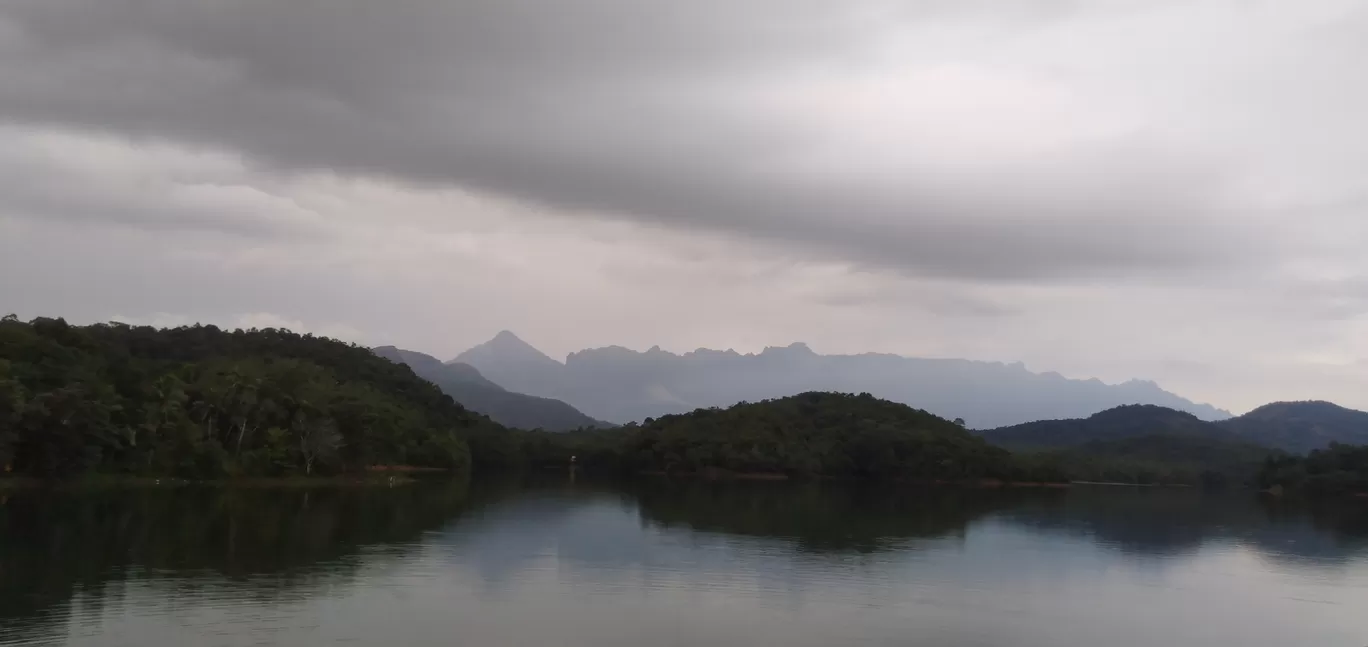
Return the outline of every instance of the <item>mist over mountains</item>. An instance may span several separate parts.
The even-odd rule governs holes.
[[[506,330],[489,341],[460,354],[450,362],[472,366],[491,381],[511,391],[562,400],[592,418],[623,423],[710,407],[725,407],[741,402],[783,397],[810,391],[867,392],[877,397],[908,404],[947,418],[963,418],[970,428],[994,428],[1039,420],[1080,418],[1124,404],[1151,404],[1187,412],[1203,420],[1223,420],[1231,415],[1210,405],[1196,403],[1164,390],[1151,381],[1134,380],[1114,385],[1095,380],[1072,380],[1055,373],[1033,373],[1022,364],[904,357],[891,354],[819,355],[801,342],[752,354],[704,349],[678,355],[655,347],[643,352],[615,346],[572,352],[562,364]]]
[[[396,363],[406,364],[420,377],[436,385],[445,393],[470,410],[483,414],[502,425],[523,429],[541,429],[549,431],[563,431],[579,428],[612,426],[607,423],[591,418],[565,403],[558,400],[513,392],[487,379],[475,367],[457,362],[445,363],[432,356],[391,346],[372,348],[374,354]]]

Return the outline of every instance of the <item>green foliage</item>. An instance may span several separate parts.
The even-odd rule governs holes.
[[[1099,441],[1111,441],[1143,436],[1161,435],[1235,439],[1235,435],[1197,418],[1191,414],[1153,405],[1127,405],[1106,410],[1084,419],[1044,420],[984,431],[980,434],[991,443],[1013,450],[1046,450],[1076,447]]]
[[[27,393],[18,380],[12,377],[9,362],[0,358],[0,470],[3,470],[12,464],[14,448],[17,442],[19,425],[28,400]]]
[[[687,414],[667,416],[622,430],[621,460],[632,469],[672,472],[699,472],[713,470],[748,473],[866,478],[879,480],[954,481],[1014,477],[1010,454],[979,439],[955,424],[926,412],[864,394],[812,393],[756,403],[742,403],[728,409],[701,409]]]
[[[984,431],[980,434],[994,444],[1014,450],[1039,450],[1075,447],[1096,441],[1155,435],[1199,437],[1252,444],[1295,453],[1325,448],[1332,442],[1347,444],[1368,444],[1368,413],[1343,408],[1327,402],[1285,402],[1266,405],[1241,416],[1217,422],[1203,421],[1188,413],[1152,405],[1128,405],[1107,410],[1084,419],[1044,420]]]
[[[1336,494],[1368,494],[1368,446],[1355,446],[1333,443],[1327,449],[1311,451],[1307,457],[1293,456],[1269,457],[1258,474],[1259,486],[1266,488],[1278,486],[1286,490],[1301,490],[1313,494],[1329,495]]]
[[[37,319],[26,324],[9,317],[0,323],[0,465],[15,473],[47,477],[92,472],[163,474],[200,478],[247,475],[328,474],[360,470],[372,464],[399,464],[464,469],[471,462],[466,435],[502,431],[497,425],[466,410],[406,368],[376,357],[362,347],[282,330],[223,331],[209,325],[162,330],[113,323],[76,328],[59,319]]]
[[[952,422],[906,406],[861,394],[810,393],[758,403],[742,403],[728,409],[705,409],[608,430],[583,430],[561,434],[514,431],[470,437],[472,449],[480,462],[504,466],[566,465],[571,462],[592,469],[608,468],[631,472],[722,473],[873,480],[964,482],[985,479],[1037,483],[1084,481],[1153,485],[1236,486],[1251,484],[1265,458],[1282,453],[1222,436],[1191,433],[1129,435],[1144,427],[1121,420],[1127,413],[1151,411],[1147,408],[1124,408],[1097,418],[1118,431],[1113,439],[1084,442],[1068,448],[1012,453],[991,445]]]
[[[1328,402],[1318,401],[1301,402],[1281,402],[1265,405],[1244,415],[1214,424],[1233,432],[1248,441],[1297,453],[1305,453],[1315,449],[1323,449],[1333,442],[1356,445],[1368,445],[1368,413],[1344,408]]]
[[[1366,415],[1322,402],[1270,404],[1246,415],[1218,423],[1205,422],[1189,414],[1157,406],[1135,405],[1113,408],[1085,419],[1040,421],[981,432],[984,439],[1019,453],[1018,464],[1050,467],[1067,475],[1068,480],[1143,484],[1228,485],[1250,485],[1263,478],[1300,485],[1304,481],[1302,461],[1285,456],[1284,451],[1301,451],[1331,443],[1335,437],[1350,437],[1367,422]],[[1348,477],[1325,477],[1316,489],[1323,491],[1339,488]],[[1280,468],[1286,472],[1279,476],[1269,475]],[[1283,468],[1266,467],[1266,460]]]
[[[1263,461],[1270,456],[1280,456],[1281,452],[1246,443],[1197,435],[1152,434],[1091,442],[1068,449],[1018,454],[1018,462],[1052,466],[1065,475],[1067,480],[1148,485],[1173,485],[1234,486],[1251,484]]]

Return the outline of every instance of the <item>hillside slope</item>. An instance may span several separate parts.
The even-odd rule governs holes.
[[[410,370],[381,359],[362,347],[282,330],[224,331],[209,325],[162,330],[116,324],[75,327],[60,319],[37,319],[27,324],[10,317],[0,322],[0,465],[16,474],[54,476],[93,471],[207,477],[355,471],[377,463],[463,468],[471,464],[466,437],[501,430],[493,422],[464,408]]]
[[[1082,419],[1043,420],[977,432],[989,442],[1014,450],[1035,450],[1070,448],[1101,441],[1113,441],[1142,436],[1161,435],[1208,439],[1271,448],[1296,454],[1304,454],[1314,449],[1323,449],[1334,443],[1353,445],[1368,445],[1368,413],[1348,409],[1326,402],[1292,402],[1266,405],[1240,417],[1214,422],[1203,421],[1190,414],[1162,407],[1136,405],[1113,408]]]
[[[1247,442],[1280,448],[1297,453],[1326,448],[1332,442],[1356,445],[1368,445],[1368,412],[1352,410],[1324,401],[1284,402],[1268,404],[1241,416],[1217,423],[1219,427],[1234,433]]]
[[[1266,458],[1284,455],[1279,449],[1252,443],[1215,423],[1203,421],[1187,413],[1150,405],[1131,405],[1113,408],[1083,419],[1046,420],[979,432],[985,440],[1014,452],[1022,463],[1050,467],[1066,474],[1071,480],[1145,484],[1251,485]]]
[[[496,422],[505,426],[522,429],[542,429],[548,431],[563,431],[580,428],[613,426],[585,415],[562,401],[512,392],[487,379],[474,367],[458,362],[444,363],[434,357],[420,353],[387,346],[371,349],[375,354],[396,363],[408,365],[418,375],[436,385],[444,392],[469,409],[486,415]]]
[[[1196,417],[1189,413],[1152,405],[1127,405],[1106,410],[1081,419],[1045,420],[982,431],[978,434],[993,444],[1013,450],[1035,450],[1069,448],[1102,441],[1116,441],[1130,438],[1160,434],[1170,436],[1188,436],[1229,440],[1236,440],[1235,434]]]
[[[983,441],[953,423],[926,412],[864,394],[812,393],[755,403],[742,403],[726,409],[701,409],[686,414],[672,415],[625,428],[624,457],[634,469],[689,472],[717,469],[747,473],[770,473],[926,481],[1011,477],[1012,467],[1010,454]]]

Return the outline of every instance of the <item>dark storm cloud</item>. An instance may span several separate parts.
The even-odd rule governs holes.
[[[86,129],[228,149],[280,170],[329,170],[480,189],[540,204],[689,228],[704,228],[793,245],[853,262],[929,275],[994,279],[1152,274],[1231,262],[1255,243],[1221,227],[1220,173],[1139,135],[1092,144],[1020,165],[957,174],[909,172],[893,181],[848,181],[774,164],[805,144],[804,133],[791,124],[735,107],[748,83],[798,71],[858,64],[865,54],[863,40],[886,24],[933,24],[969,17],[1008,29],[1027,29],[1070,14],[1072,3],[720,1],[670,3],[600,0],[443,2],[436,0],[9,0],[0,6],[0,121]],[[934,151],[916,161],[934,165]]]

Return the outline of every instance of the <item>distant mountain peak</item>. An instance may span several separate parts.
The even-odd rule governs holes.
[[[471,348],[455,358],[452,362],[458,362],[467,363],[479,367],[480,361],[496,357],[503,359],[524,362],[551,363],[560,364],[558,362],[525,341],[509,330],[502,330],[488,341]]]
[[[511,330],[503,329],[496,334],[493,340],[512,340],[521,341],[521,339],[514,333]]]
[[[505,329],[499,332],[486,344],[504,346],[512,346],[532,348],[531,345],[523,340],[510,330]]]
[[[510,390],[484,376],[476,366],[460,361],[442,362],[431,356],[390,346],[381,346],[371,350],[378,356],[406,365],[420,377],[431,382],[468,409],[484,414],[503,425],[526,429],[540,428],[553,431],[595,426],[599,427],[612,426],[584,414],[565,402],[555,399],[534,396]],[[502,353],[502,358],[521,353]],[[499,360],[497,349],[490,355]],[[486,346],[497,345],[493,339]]]
[[[795,342],[783,347],[776,347],[778,346],[767,347],[762,351],[761,355],[774,354],[801,355],[815,355],[815,353],[805,342]]]
[[[558,383],[566,365],[550,357],[508,330],[502,330],[490,340],[465,351],[449,362],[468,364],[492,381],[514,392],[554,398],[559,395]]]

